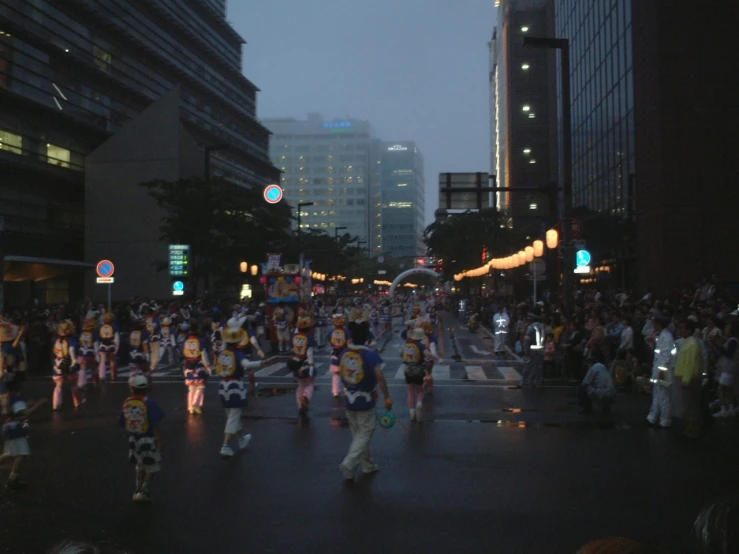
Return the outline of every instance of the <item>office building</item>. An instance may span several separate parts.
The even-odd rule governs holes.
[[[514,228],[531,237],[543,235],[548,227],[556,223],[558,216],[550,194],[546,189],[558,181],[557,139],[556,80],[553,52],[523,47],[524,36],[550,36],[554,29],[554,0],[502,0],[498,3],[497,24],[489,44],[490,54],[489,76],[491,107],[491,162],[497,185],[505,189],[499,194],[497,205],[506,210]]]
[[[202,176],[207,145],[212,175],[223,176],[245,186],[264,186],[280,175],[268,159],[268,130],[255,120],[257,87],[241,74],[242,39],[225,21],[225,0],[70,0],[65,2],[0,0],[0,172],[0,214],[5,218],[6,293],[9,303],[22,304],[35,295],[43,302],[66,302],[86,295],[99,298],[105,293],[94,285],[93,265],[104,256],[116,264],[115,298],[143,295],[166,299],[170,293],[166,272],[157,273],[153,265],[167,260],[167,245],[160,241],[159,212],[137,183],[141,181]]]
[[[359,237],[371,251],[375,252],[382,243],[370,214],[376,214],[377,192],[372,188],[378,171],[374,168],[378,161],[377,142],[373,137],[372,127],[366,120],[344,119],[325,120],[320,114],[312,113],[303,120],[292,118],[279,118],[263,119],[262,123],[272,132],[270,143],[270,155],[273,163],[282,173],[280,182],[285,194],[285,200],[294,206],[301,202],[313,202],[312,206],[302,208],[301,220],[303,228],[324,230],[332,236],[338,227],[345,227],[338,232]]]
[[[383,253],[396,258],[424,256],[426,248],[423,242],[425,203],[424,159],[415,142],[407,141],[393,141],[382,143],[381,165],[382,169],[381,189],[382,249]]]

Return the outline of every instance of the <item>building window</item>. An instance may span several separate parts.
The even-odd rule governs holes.
[[[70,162],[71,154],[70,150],[51,144],[47,144],[47,162],[52,165],[57,165],[61,167],[70,168]]]
[[[110,53],[104,50],[96,45],[93,45],[93,60],[96,66],[101,70],[109,74],[111,70],[112,57]]]
[[[23,142],[22,136],[2,130],[0,130],[0,150],[8,151],[17,154],[22,154]]]

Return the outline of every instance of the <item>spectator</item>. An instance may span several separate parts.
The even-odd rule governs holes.
[[[615,399],[616,391],[613,379],[608,368],[604,365],[602,356],[597,354],[590,354],[586,361],[589,366],[589,369],[582,382],[579,390],[578,399],[583,413],[590,414],[594,411],[592,405],[594,401],[600,403],[604,414],[609,414],[611,405]]]

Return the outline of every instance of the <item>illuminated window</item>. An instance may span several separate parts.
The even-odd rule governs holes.
[[[51,144],[47,144],[47,162],[52,165],[57,165],[61,167],[70,168],[70,162],[71,154],[70,150]]]
[[[529,112],[531,108],[529,105],[523,105],[522,107],[522,111],[525,112]]]
[[[99,47],[93,44],[93,49],[92,51],[95,65],[100,69],[106,73],[110,73],[111,69],[110,68],[112,62],[112,58],[111,54]]]
[[[529,207],[531,211],[532,210],[536,210],[538,207],[539,206],[535,203],[531,203]]]
[[[522,151],[524,152],[522,153],[527,154],[531,153],[531,149],[529,148],[527,148]]]
[[[412,202],[400,202],[402,201],[395,202],[391,202],[393,201],[389,202],[389,207],[392,208],[411,208],[413,204]]]
[[[21,136],[6,131],[0,130],[0,150],[8,151],[17,154],[22,154],[22,144],[23,140]]]
[[[522,33],[525,33],[529,31],[529,27],[527,26],[522,26],[521,29]]]
[[[400,187],[407,187],[408,185],[408,183],[398,183],[397,186]]]
[[[530,67],[531,66],[527,63],[523,63],[521,67],[522,70],[528,70]]]

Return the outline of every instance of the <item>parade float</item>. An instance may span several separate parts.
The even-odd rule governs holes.
[[[259,283],[265,287],[265,293],[267,313],[267,323],[270,339],[274,342],[277,335],[275,327],[275,311],[282,310],[288,323],[291,328],[295,325],[298,311],[302,301],[310,298],[312,284],[310,274],[309,264],[305,264],[301,273],[300,264],[282,264],[282,254],[269,254],[267,263],[262,265],[262,275]]]

